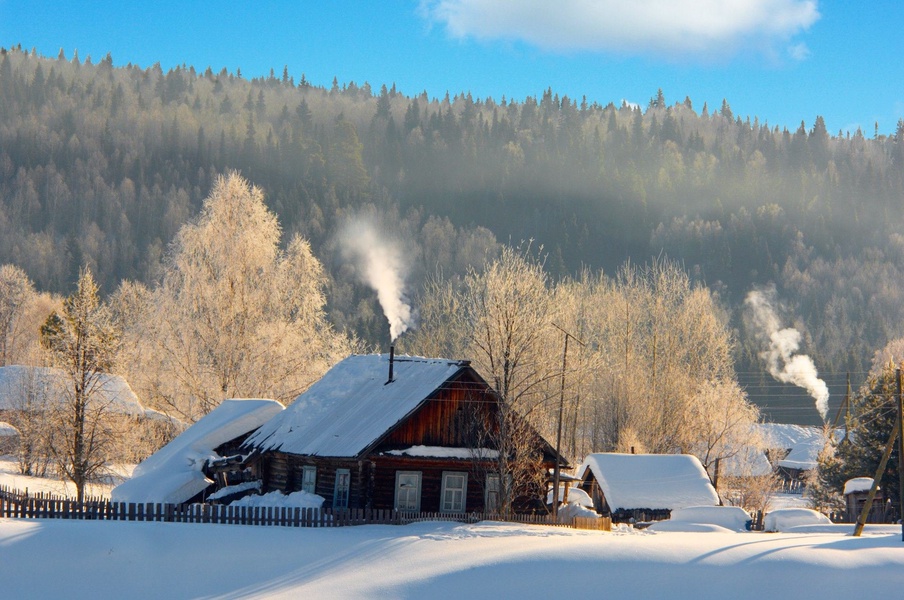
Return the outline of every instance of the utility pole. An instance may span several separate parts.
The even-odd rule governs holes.
[[[884,472],[899,431],[901,427],[901,419],[897,419],[889,437],[886,447],[874,477],[873,482],[864,505],[854,529],[853,537],[859,537],[864,527],[882,476]]]
[[[560,468],[561,456],[560,451],[561,443],[564,403],[565,381],[567,362],[568,341],[570,336],[583,346],[585,345],[582,341],[576,338],[568,332],[554,323],[551,324],[564,334],[564,343],[562,369],[561,373],[560,402],[558,413],[557,426],[556,455],[556,460],[554,468],[553,507],[553,515],[557,520],[559,500],[558,498],[560,481]]]
[[[897,432],[899,444],[898,453],[899,489],[899,516],[902,526],[902,542],[904,542],[904,393],[902,393],[902,375],[900,366],[896,370],[897,392],[897,422],[898,430]]]

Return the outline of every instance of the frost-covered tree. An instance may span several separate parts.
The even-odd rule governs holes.
[[[98,288],[89,269],[83,269],[80,275],[75,292],[64,301],[62,310],[51,315],[42,329],[42,340],[53,364],[65,373],[65,392],[60,400],[48,403],[50,435],[50,447],[60,472],[75,485],[78,502],[83,500],[86,485],[105,470],[118,438],[110,419],[110,399],[102,399],[100,392],[105,373],[109,373],[119,340],[108,309],[99,299]]]
[[[552,297],[542,259],[532,254],[531,250],[503,247],[499,254],[480,269],[472,267],[463,279],[436,279],[429,284],[423,298],[420,328],[405,340],[405,348],[415,352],[468,358],[502,400],[493,420],[477,436],[499,453],[495,465],[499,483],[500,511],[509,511],[516,496],[535,482],[537,457],[532,454],[535,445],[526,443],[534,433],[528,422],[545,432],[549,429],[542,419],[543,406],[549,401],[549,383],[558,371],[558,353],[549,353],[543,342],[556,331],[552,326]]]
[[[745,448],[759,446],[754,426],[759,414],[737,383],[731,356],[733,341],[726,318],[712,292],[694,284],[679,266],[664,260],[645,267],[625,266],[614,279],[585,272],[579,279],[550,284],[541,262],[507,247],[483,271],[473,270],[462,280],[431,281],[420,303],[422,324],[404,343],[415,352],[467,357],[508,403],[524,414],[547,439],[555,439],[562,405],[563,454],[578,461],[585,453],[603,451],[693,453],[711,470],[717,459],[733,458]],[[563,355],[564,330],[583,343],[573,342]]]
[[[37,294],[31,281],[23,270],[13,265],[2,265],[0,269],[0,366],[16,363],[24,352],[25,340],[27,336],[26,328],[28,306],[36,299]]]
[[[128,301],[143,309],[141,332],[151,342],[138,359],[130,379],[137,383],[147,401],[192,422],[229,397],[269,397],[288,403],[353,348],[351,340],[334,331],[324,316],[324,272],[306,240],[296,235],[283,250],[280,246],[281,230],[275,215],[266,208],[262,191],[234,172],[218,178],[197,219],[181,228],[167,258],[162,283],[147,297],[134,288]]]
[[[881,351],[876,353],[876,361],[867,380],[850,401],[850,413],[846,423],[847,435],[840,441],[829,440],[826,450],[820,455],[814,484],[818,492],[817,501],[839,501],[846,480],[856,477],[871,477],[875,475],[890,436],[894,434],[894,427],[897,417],[897,369],[895,359],[900,360],[901,342],[895,339]],[[880,487],[896,507],[899,496],[898,457],[899,445],[895,443],[884,472],[880,474]],[[883,364],[879,361],[891,359]]]

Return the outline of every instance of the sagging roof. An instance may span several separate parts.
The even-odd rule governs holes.
[[[393,380],[387,384],[389,373],[389,354],[373,355],[351,355],[336,365],[291,404],[287,409],[266,423],[246,441],[245,445],[263,451],[271,450],[301,455],[314,455],[328,457],[355,457],[363,452],[423,403],[435,391],[469,365],[468,361],[396,356],[393,363]]]
[[[111,495],[114,502],[159,503],[181,504],[203,491],[213,482],[204,475],[203,469],[209,460],[219,458],[214,449],[223,444],[252,431],[284,409],[278,401],[267,399],[227,399],[162,448],[136,466],[131,479],[125,481],[113,489]]]

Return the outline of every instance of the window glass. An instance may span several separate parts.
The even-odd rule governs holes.
[[[395,509],[402,511],[420,512],[421,483],[421,472],[397,472],[396,477],[396,488]]]
[[[316,485],[316,466],[303,466],[302,490],[309,493],[315,493]]]
[[[500,506],[500,479],[498,475],[494,474],[487,475],[486,487],[485,510],[487,512],[493,513],[498,511]]]
[[[467,474],[462,472],[444,472],[442,482],[441,501],[440,512],[464,512],[467,486]]]
[[[349,500],[350,472],[348,469],[337,469],[333,503],[333,508],[347,508]]]

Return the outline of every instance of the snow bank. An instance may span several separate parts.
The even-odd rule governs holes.
[[[691,455],[678,455],[597,453],[587,456],[579,471],[579,476],[586,481],[588,469],[597,481],[612,511],[623,509],[676,509],[694,506],[717,506],[719,498],[699,460]]]
[[[646,527],[644,531],[679,533],[735,533],[734,530],[716,524],[706,523],[697,523],[693,522],[664,520],[655,522]]]
[[[275,400],[261,399],[230,399],[224,401],[212,411],[136,467],[131,478],[112,490],[112,500],[117,502],[154,503],[184,503],[213,483],[201,472],[208,460],[220,458],[214,451],[216,447],[256,429],[283,410],[283,406]]]
[[[766,514],[764,524],[765,531],[774,532],[784,532],[796,527],[804,526],[823,525],[832,525],[831,520],[824,515],[812,509],[799,508],[786,508],[772,511]]]
[[[748,531],[751,522],[751,518],[748,513],[739,507],[725,506],[699,506],[680,509],[672,511],[669,520],[675,523],[689,523],[703,525],[714,525],[730,531]]]
[[[576,503],[570,503],[562,504],[558,509],[558,522],[569,523],[576,517],[587,518],[599,518],[600,516],[596,511],[591,508],[586,507]]]
[[[568,504],[577,504],[577,505],[593,509],[593,502],[589,495],[582,489],[575,487],[570,487],[568,490]],[[565,488],[560,486],[558,502],[564,502],[565,492]],[[552,490],[547,491],[547,497],[546,504],[552,504]]]
[[[858,477],[846,481],[844,485],[843,495],[847,495],[856,492],[868,492],[872,487],[874,479],[870,477]]]
[[[260,490],[262,483],[259,481],[250,481],[221,488],[207,497],[207,501],[219,500],[233,495],[238,494],[252,490]]]
[[[231,506],[247,506],[251,507],[258,506],[270,507],[303,508],[320,508],[324,502],[324,498],[318,495],[303,491],[299,491],[288,494],[284,494],[279,491],[276,491],[261,495],[249,495],[230,503]]]

